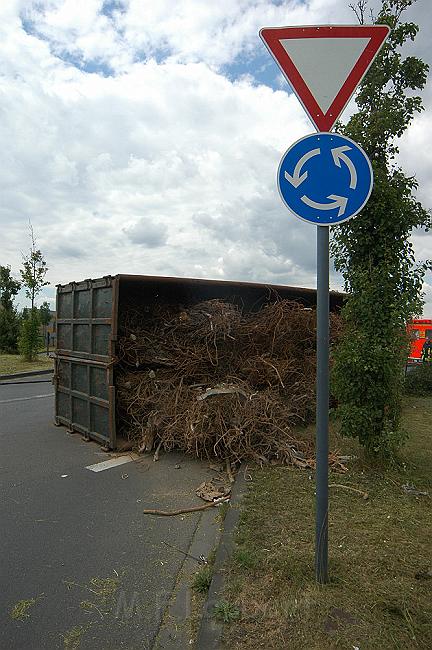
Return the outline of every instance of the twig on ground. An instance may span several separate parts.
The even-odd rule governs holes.
[[[180,509],[171,511],[167,511],[155,509],[144,509],[142,514],[148,514],[160,516],[174,516],[182,514],[194,512],[204,510],[211,507],[216,507],[222,503],[229,501],[229,497],[216,500],[210,503],[207,503],[203,505],[187,508]]]
[[[354,488],[353,487],[341,484],[329,484],[329,487],[333,487],[340,488],[355,492],[361,495],[365,501],[369,498],[369,497],[368,493],[362,490]]]

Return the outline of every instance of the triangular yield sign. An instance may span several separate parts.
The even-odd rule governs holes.
[[[281,69],[318,131],[330,131],[373,61],[390,32],[390,28],[385,25],[347,25],[343,26],[319,26],[264,28],[260,30],[260,36]]]

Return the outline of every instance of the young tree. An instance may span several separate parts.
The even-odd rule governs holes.
[[[9,266],[0,266],[0,350],[7,353],[13,353],[17,352],[20,319],[13,303],[14,297],[18,292],[20,288],[20,282],[14,279]]]
[[[40,336],[39,331],[40,323],[37,310],[33,309],[30,313],[28,317],[22,320],[20,332],[18,340],[18,345],[19,351],[25,360],[30,361],[34,361],[36,357],[40,341]]]
[[[48,270],[47,264],[40,250],[36,248],[36,241],[31,223],[29,221],[29,225],[31,244],[28,256],[23,254],[23,267],[20,272],[22,279],[22,284],[26,290],[26,296],[31,300],[31,311],[35,306],[35,299],[45,285],[50,284],[44,279]]]
[[[35,306],[35,299],[41,291],[43,287],[49,284],[45,279],[46,274],[48,270],[47,264],[40,250],[36,248],[36,241],[31,223],[29,222],[31,244],[29,254],[23,256],[23,267],[21,270],[22,284],[26,290],[26,296],[31,300],[31,307],[29,312],[23,319],[19,340],[19,349],[24,358],[30,361],[35,359],[39,346],[39,330],[40,324],[39,313]]]
[[[417,0],[382,0],[382,6],[375,22],[389,25],[392,30],[385,45],[361,85],[356,98],[358,111],[340,131],[362,145],[371,160],[374,174],[374,190],[367,205],[358,217],[335,228],[332,243],[335,267],[342,273],[349,296],[343,312],[347,333],[334,354],[333,389],[338,401],[342,433],[359,439],[369,452],[390,455],[403,443],[404,436],[400,428],[400,418],[403,376],[402,369],[407,352],[406,338],[404,334],[406,322],[422,309],[421,291],[424,274],[429,263],[417,264],[410,238],[413,227],[431,228],[431,216],[414,197],[417,183],[414,177],[407,177],[395,160],[398,153],[397,141],[422,107],[421,98],[412,92],[424,88],[429,66],[414,56],[403,57],[399,49],[408,40],[414,40],[419,28],[415,24],[401,22],[401,15]],[[360,21],[364,20],[367,1],[360,0],[354,8]]]

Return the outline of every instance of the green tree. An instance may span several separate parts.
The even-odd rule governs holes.
[[[50,284],[44,279],[48,270],[47,264],[41,251],[36,248],[36,242],[32,225],[29,223],[31,246],[28,254],[23,256],[23,266],[20,272],[21,273],[22,283],[26,290],[26,296],[31,300],[31,309],[33,310],[35,306],[35,299],[45,285]]]
[[[18,339],[20,324],[20,318],[13,304],[15,295],[17,294],[20,288],[20,282],[14,279],[11,272],[10,266],[0,266],[0,350],[7,353],[16,353],[18,346]]]
[[[410,237],[413,227],[431,228],[431,216],[415,198],[417,183],[414,177],[407,177],[395,160],[398,153],[397,140],[405,131],[416,113],[422,110],[421,99],[414,92],[423,89],[429,66],[414,56],[403,57],[400,50],[404,43],[415,38],[419,26],[401,20],[402,14],[417,0],[382,0],[381,9],[374,22],[389,25],[392,30],[385,45],[362,83],[356,98],[358,110],[340,131],[362,145],[371,160],[374,174],[374,189],[367,205],[358,217],[334,229],[331,248],[336,269],[342,273],[349,296],[342,313],[346,323],[346,334],[334,353],[333,390],[338,402],[342,433],[359,439],[369,452],[390,455],[402,444],[404,437],[400,424],[403,374],[401,370],[407,354],[407,341],[404,333],[406,322],[414,315],[422,312],[422,281],[429,262],[416,263]],[[353,7],[360,21],[364,21],[367,2],[362,0]]]
[[[39,346],[39,336],[40,320],[39,313],[35,306],[35,300],[37,296],[41,291],[43,287],[49,284],[45,279],[48,268],[45,260],[41,251],[36,248],[36,241],[31,223],[29,223],[31,246],[28,254],[23,256],[23,266],[21,270],[22,285],[25,287],[26,295],[31,301],[31,305],[30,310],[24,312],[18,344],[20,352],[25,359],[30,361],[35,359]]]

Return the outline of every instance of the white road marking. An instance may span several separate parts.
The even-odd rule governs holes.
[[[25,401],[29,400],[45,398],[54,396],[54,392],[49,394],[37,395],[29,397],[17,398],[10,399],[6,400],[0,400],[0,404],[5,404],[9,403]]]
[[[86,470],[87,469],[94,472],[98,472],[113,468],[114,467],[128,463],[137,459],[139,457],[134,454],[127,455],[121,456],[114,458],[92,465],[86,466]]]

